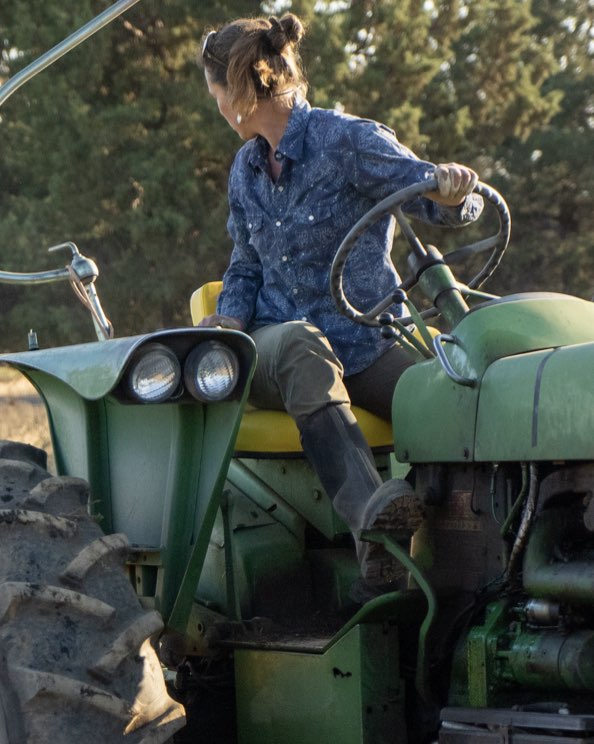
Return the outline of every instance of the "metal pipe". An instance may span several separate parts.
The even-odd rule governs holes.
[[[28,273],[18,273],[14,272],[0,271],[0,283],[13,284],[29,284],[33,285],[53,282],[65,279],[70,279],[70,274],[68,268],[62,268],[47,271]]]
[[[592,562],[585,560],[570,560],[566,562],[555,558],[555,553],[558,546],[569,540],[573,543],[579,540],[591,538],[584,526],[581,514],[577,508],[569,508],[561,506],[544,510],[538,517],[532,530],[525,554],[523,568],[523,587],[530,596],[583,604],[591,607],[594,603],[594,577],[592,573]]]
[[[0,283],[36,285],[66,279],[70,280],[71,285],[77,297],[90,312],[98,339],[103,341],[113,337],[113,328],[102,308],[94,283],[99,275],[98,269],[94,261],[81,254],[76,245],[70,241],[52,247],[47,250],[51,252],[64,249],[70,250],[72,257],[70,264],[64,268],[32,273],[20,273],[0,271]]]
[[[508,515],[503,524],[500,531],[501,536],[505,538],[506,537],[511,526],[518,514],[528,491],[528,469],[526,463],[521,463],[522,481],[520,492],[510,510]]]
[[[16,74],[0,87],[0,106],[20,87],[40,72],[48,67],[81,43],[101,29],[138,2],[140,0],[120,0],[97,16]]]
[[[529,490],[521,521],[506,570],[505,578],[507,583],[515,583],[517,580],[515,569],[529,536],[529,530],[536,512],[538,496],[538,466],[535,462],[529,464]]]

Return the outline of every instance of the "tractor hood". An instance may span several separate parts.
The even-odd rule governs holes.
[[[500,298],[474,307],[451,332],[457,342],[447,346],[447,353],[452,366],[460,376],[474,380],[478,386],[484,373],[491,363],[498,359],[531,351],[594,341],[594,303],[576,297],[554,293],[522,293]]]
[[[403,462],[463,462],[476,461],[592,458],[594,451],[594,408],[591,404],[594,394],[594,303],[570,296],[550,293],[531,293],[508,296],[476,307],[454,328],[443,348],[451,367],[459,377],[454,380],[438,359],[421,362],[408,369],[399,381],[394,395],[393,412],[396,457]]]
[[[475,461],[487,461],[590,460],[594,458],[594,342],[584,344],[560,347],[498,360],[490,366],[483,378],[479,397],[476,430]]]

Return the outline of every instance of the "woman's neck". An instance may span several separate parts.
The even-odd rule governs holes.
[[[273,156],[285,132],[291,113],[291,109],[277,106],[274,101],[266,101],[261,103],[255,116],[256,120],[253,123],[257,132],[268,142]]]

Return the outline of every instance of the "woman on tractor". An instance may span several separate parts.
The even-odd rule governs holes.
[[[229,125],[245,143],[237,154],[229,176],[229,230],[234,246],[215,314],[204,319],[201,324],[243,330],[251,335],[257,347],[258,361],[249,399],[256,407],[287,410],[299,428],[303,449],[338,512],[355,536],[363,578],[369,584],[390,584],[403,570],[382,547],[356,541],[361,529],[414,528],[422,516],[421,504],[395,499],[389,483],[382,484],[371,452],[351,410],[351,402],[389,419],[394,385],[413,359],[392,339],[383,338],[378,329],[354,324],[338,312],[329,293],[329,271],[337,248],[354,223],[378,201],[402,188],[435,176],[439,189],[406,205],[405,213],[437,225],[461,225],[478,217],[482,209],[481,197],[471,194],[479,178],[471,169],[455,164],[435,166],[421,160],[399,142],[393,132],[381,124],[328,110],[312,108],[306,100],[307,85],[297,51],[305,30],[297,17],[287,12],[282,18],[238,19],[204,36],[200,61],[209,91]],[[369,306],[397,286],[398,280],[390,255],[395,220],[387,216],[366,232],[349,262],[347,289],[354,302]]]

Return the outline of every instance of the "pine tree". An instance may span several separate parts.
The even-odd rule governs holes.
[[[514,238],[510,252],[490,286],[502,292],[534,287],[592,293],[591,250],[593,185],[592,158],[592,19],[587,0],[359,0],[293,0],[292,5],[228,0],[224,3],[144,0],[15,94],[0,111],[0,267],[18,272],[57,265],[45,248],[71,239],[100,266],[99,291],[119,336],[190,322],[187,305],[190,292],[203,282],[221,276],[232,248],[227,233],[226,176],[240,140],[222,121],[194,61],[203,30],[238,16],[294,10],[309,26],[302,51],[313,105],[344,108],[348,113],[375,118],[394,128],[400,140],[433,162],[458,160],[477,168],[483,180],[494,182],[509,200],[514,218]],[[107,0],[0,0],[0,78],[11,75],[103,9]],[[64,286],[24,288],[0,285],[4,348],[21,348],[30,325],[39,331],[42,344],[70,343],[92,337],[89,320]],[[454,237],[439,234],[439,245],[449,246],[485,230],[481,226]]]
[[[593,56],[594,22],[587,0],[539,0],[533,3],[533,11],[537,20],[534,32],[537,37],[550,45],[557,61],[557,71],[544,82],[544,92],[552,91],[562,95],[560,109],[546,126],[537,129],[523,142],[509,141],[499,155],[512,165],[505,184],[515,205],[515,217],[513,261],[504,266],[497,283],[515,288],[553,289],[579,295],[589,299],[594,295],[594,255],[592,251],[592,235],[594,231],[594,163],[592,158],[594,126],[593,108],[594,72]]]
[[[189,323],[188,299],[192,290],[208,279],[220,276],[227,261],[230,245],[226,230],[226,181],[237,137],[222,124],[195,62],[201,31],[233,8],[209,8],[204,18],[195,17],[190,2],[159,3],[148,0],[135,7],[14,94],[2,110],[1,132],[4,146],[0,166],[2,189],[0,200],[0,267],[21,272],[56,265],[56,256],[45,256],[46,246],[73,239],[83,252],[96,258],[102,274],[97,285],[119,335]],[[3,346],[22,344],[24,325],[34,325],[46,343],[65,343],[89,338],[90,323],[63,286],[28,289],[0,287],[4,321]],[[16,2],[4,16],[4,70],[11,75],[102,9],[95,3],[60,3]]]

